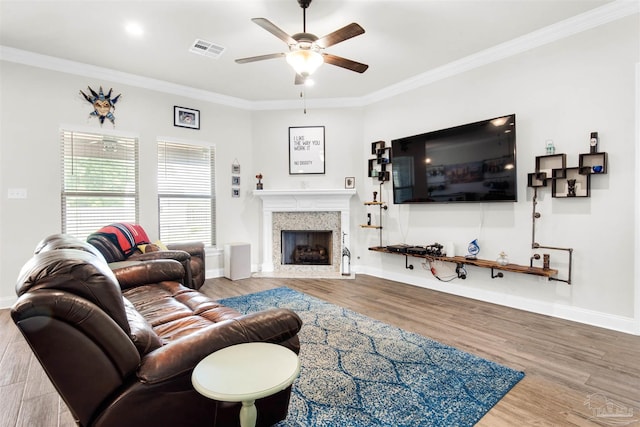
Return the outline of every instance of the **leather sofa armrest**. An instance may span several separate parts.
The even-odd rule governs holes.
[[[169,380],[174,377],[188,373],[204,358],[210,354],[221,349],[232,345],[251,342],[267,342],[277,344],[290,344],[290,340],[296,336],[302,325],[302,321],[297,314],[290,310],[281,308],[252,313],[238,318],[216,323],[204,328],[199,331],[171,342],[147,354],[143,359],[137,374],[139,379],[143,382],[151,384]]]
[[[134,261],[158,260],[159,259],[171,259],[176,260],[182,262],[189,260],[191,255],[188,252],[180,250],[163,250],[159,251],[142,253],[136,253],[130,256],[127,260]]]
[[[184,275],[184,267],[180,262],[173,259],[154,259],[145,261],[128,261],[117,264],[121,267],[112,268],[114,274],[122,290],[138,286],[151,284],[166,281],[172,281],[181,282]]]
[[[199,257],[203,259],[205,258],[205,252],[204,243],[200,242],[182,242],[180,243],[175,243],[167,244],[167,248],[170,250],[179,250],[184,251],[188,253],[193,257]]]

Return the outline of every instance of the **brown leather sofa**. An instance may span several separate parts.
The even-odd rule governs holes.
[[[22,267],[16,287],[19,297],[11,312],[13,319],[80,426],[117,427],[172,426],[237,426],[240,404],[218,402],[204,397],[195,391],[191,383],[191,374],[197,363],[211,353],[231,345],[249,342],[269,342],[283,345],[299,353],[298,331],[303,323],[295,313],[286,309],[276,309],[243,315],[179,283],[184,273],[181,262],[165,259],[142,262],[112,271],[100,253],[87,243],[62,235],[48,237],[37,247],[37,253]],[[274,395],[257,401],[259,426],[272,425],[286,417],[291,387]]]
[[[162,250],[144,253],[134,246],[131,253],[126,255],[121,247],[117,244],[117,240],[105,234],[93,233],[88,237],[87,241],[98,249],[105,258],[108,263],[118,263],[114,267],[126,266],[128,261],[143,261],[159,259],[174,259],[182,263],[185,273],[184,278],[182,281],[184,285],[197,290],[204,284],[206,270],[205,267],[205,255],[204,244],[201,242],[191,242],[167,244],[166,246],[168,250]]]

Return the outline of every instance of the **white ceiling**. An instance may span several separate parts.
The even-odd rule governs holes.
[[[249,101],[287,100],[299,98],[300,86],[293,85],[294,73],[283,58],[240,65],[233,61],[238,58],[286,51],[287,44],[250,21],[255,17],[267,18],[289,34],[302,32],[302,11],[296,0],[120,1],[106,0],[56,1],[0,0],[0,45],[119,71]],[[307,11],[307,31],[320,37],[352,22],[357,22],[366,30],[365,34],[327,48],[327,52],[368,64],[369,68],[363,75],[324,63],[314,76],[317,85],[305,90],[309,99],[363,97],[460,59],[608,4],[611,0],[349,0],[313,0]],[[221,57],[214,59],[189,53],[189,48],[196,39],[203,39],[227,48]],[[145,32],[140,38],[132,37],[125,32],[125,25],[131,21],[139,23]]]

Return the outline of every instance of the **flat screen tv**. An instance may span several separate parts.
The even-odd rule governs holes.
[[[515,114],[491,119],[407,137],[392,140],[392,168],[393,198],[395,204],[416,203],[510,202],[517,202],[516,167],[516,125]]]

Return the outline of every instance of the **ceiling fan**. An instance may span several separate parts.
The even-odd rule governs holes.
[[[241,64],[277,58],[286,57],[287,61],[296,72],[295,84],[302,84],[320,66],[325,62],[329,64],[360,73],[367,71],[368,65],[345,58],[327,53],[322,51],[326,48],[364,33],[364,29],[356,23],[352,23],[320,38],[313,34],[306,32],[306,11],[312,0],[297,0],[303,11],[303,32],[290,35],[265,18],[253,18],[252,21],[285,42],[289,47],[289,53],[276,53],[238,59],[234,62]]]

